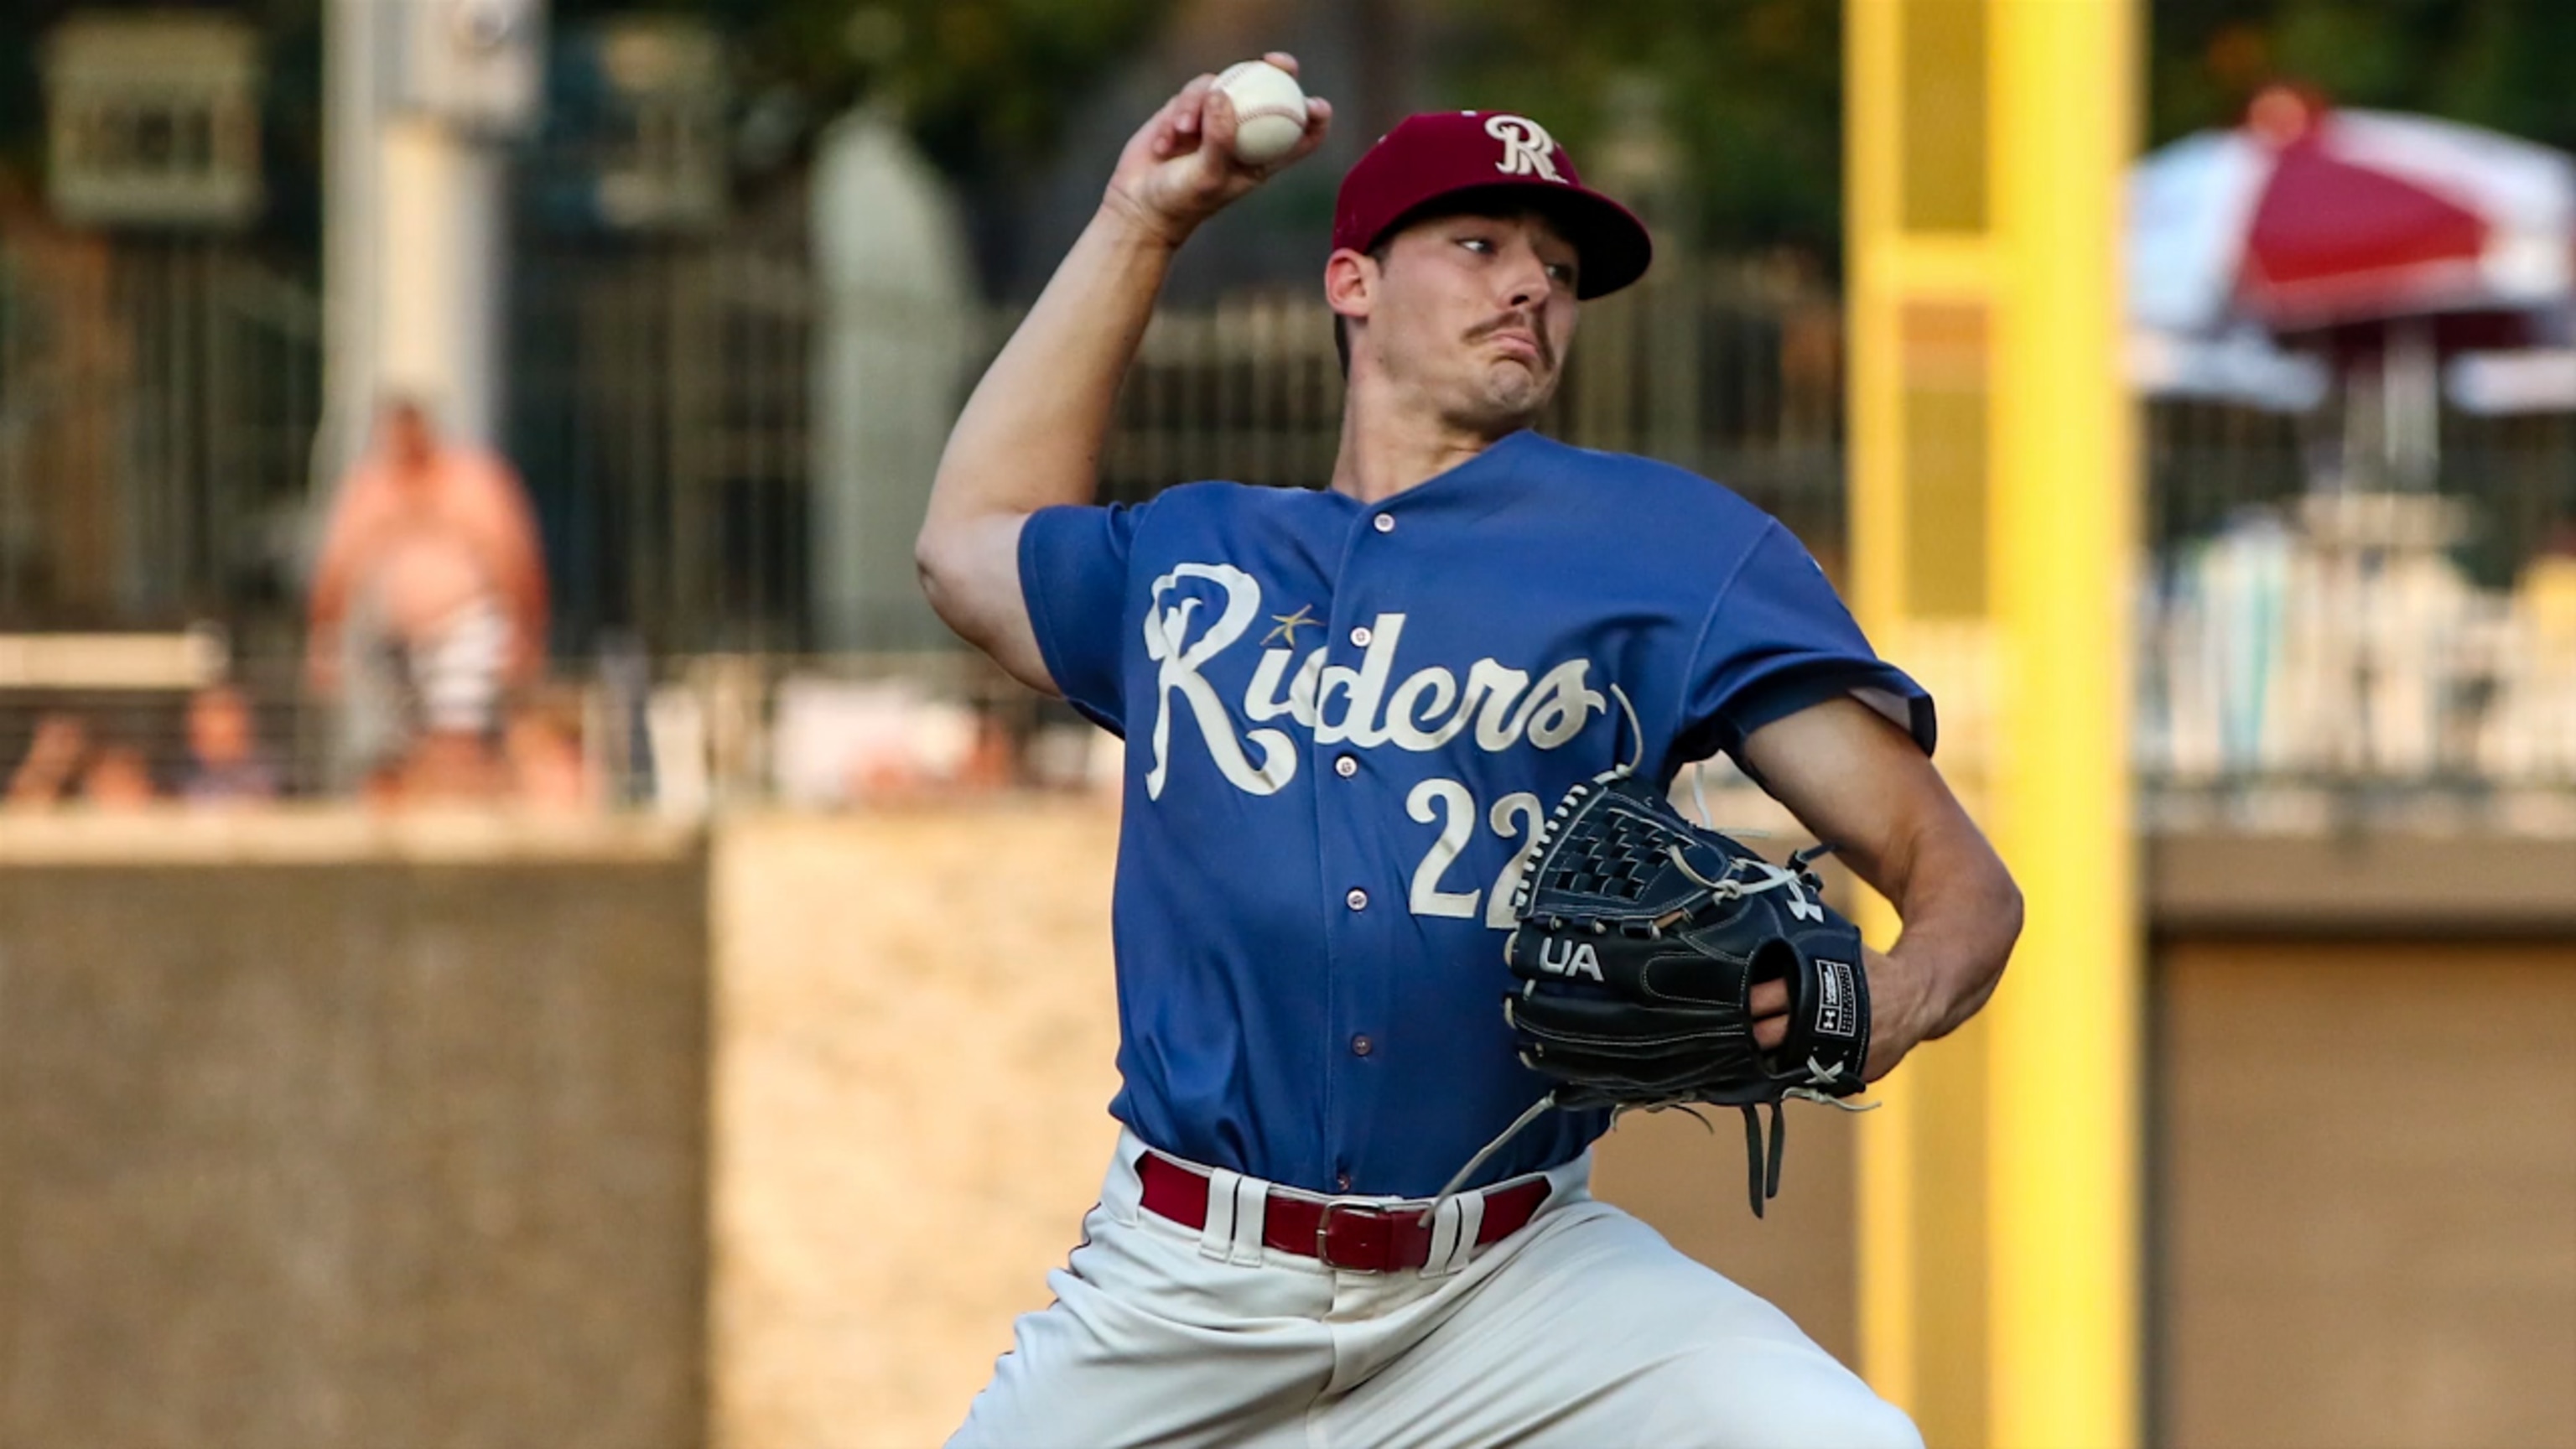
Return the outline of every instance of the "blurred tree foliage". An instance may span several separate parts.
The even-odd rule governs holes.
[[[890,102],[936,163],[977,187],[1023,175],[1052,156],[1059,122],[1112,67],[1138,53],[1174,8],[1174,0],[550,0],[552,23],[559,28],[618,14],[673,13],[700,16],[727,36],[736,65],[738,159],[752,176],[799,155],[817,125],[862,99]],[[318,212],[308,199],[320,162],[320,85],[325,0],[0,0],[0,167],[32,180],[41,173],[43,114],[39,67],[44,34],[72,12],[191,9],[230,12],[251,20],[265,37],[271,77],[267,118],[274,202],[266,228],[309,246],[318,239]]]
[[[1645,192],[1659,223],[1717,247],[1791,246],[1830,259],[1840,251],[1841,0],[1404,0],[1420,19],[1424,91],[1435,104],[1520,107],[1541,116],[1600,179]],[[625,12],[701,15],[728,35],[737,67],[737,161],[749,178],[792,162],[821,121],[865,99],[891,103],[935,161],[983,197],[1001,194],[1054,159],[1063,118],[1191,0],[552,0],[558,26]],[[2576,150],[2576,0],[2151,0],[2148,139],[2153,145],[2198,128],[2234,124],[2254,90],[2276,77],[2312,82],[2340,103],[2436,113]],[[268,111],[274,231],[309,244],[315,225],[308,184],[319,172],[321,0],[0,0],[0,166],[33,180],[41,160],[40,38],[63,16],[82,9],[208,8],[246,15],[268,36],[272,83]]]
[[[2333,103],[2437,115],[2576,150],[2576,4],[2563,0],[2157,0],[2151,7],[2150,144],[2159,144],[2196,129],[2233,125],[2254,92],[2271,79],[2296,80],[2319,87]]]
[[[1828,257],[1838,252],[1840,225],[1842,0],[1420,0],[1426,9],[1433,100],[1444,106],[1526,109],[1550,128],[1595,178],[1634,185],[1662,171],[1669,192],[1656,223],[1717,247],[1790,244]],[[1655,131],[1663,132],[1663,146],[1649,149]]]
[[[1658,110],[1680,180],[1677,221],[1711,246],[1790,245],[1830,257],[1840,252],[1841,0],[1421,0],[1430,23],[1434,98],[1443,105],[1520,106],[1538,114],[1594,172],[1647,110]],[[2441,115],[2576,151],[2576,0],[2154,0],[2148,5],[2148,143],[2157,145],[2195,129],[2235,125],[2255,90],[2275,78],[2310,82],[2338,103]]]
[[[1174,5],[1171,0],[684,0],[554,0],[557,24],[642,11],[702,16],[727,35],[735,57],[745,159],[757,164],[799,150],[814,126],[861,100],[891,104],[932,159],[950,173],[978,186],[1026,173],[1052,156],[1059,124],[1110,69],[1143,48]]]

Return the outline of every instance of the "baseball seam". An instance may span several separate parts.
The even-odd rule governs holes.
[[[1274,116],[1294,121],[1303,131],[1307,120],[1306,109],[1302,103],[1294,105],[1281,101],[1260,102],[1248,108],[1239,102],[1235,102],[1237,127],[1252,120]],[[1246,62],[1230,68],[1216,79],[1216,89],[1224,90],[1229,80],[1246,66],[1254,63]],[[1229,102],[1235,101],[1232,94],[1228,92]]]

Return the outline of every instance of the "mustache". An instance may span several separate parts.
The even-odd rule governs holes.
[[[1553,340],[1535,315],[1521,312],[1513,312],[1496,317],[1471,329],[1463,339],[1471,345],[1488,339],[1503,330],[1516,329],[1526,332],[1534,339],[1543,363],[1553,370],[1557,361]]]

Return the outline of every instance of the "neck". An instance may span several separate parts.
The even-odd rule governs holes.
[[[1331,483],[1332,489],[1370,504],[1392,497],[1475,457],[1504,436],[1457,425],[1442,417],[1427,399],[1404,397],[1386,378],[1354,375],[1347,389],[1339,445]]]

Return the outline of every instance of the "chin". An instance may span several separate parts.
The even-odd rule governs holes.
[[[1463,410],[1461,420],[1495,436],[1533,424],[1553,397],[1554,378],[1543,379],[1517,365],[1506,365],[1490,370]]]

